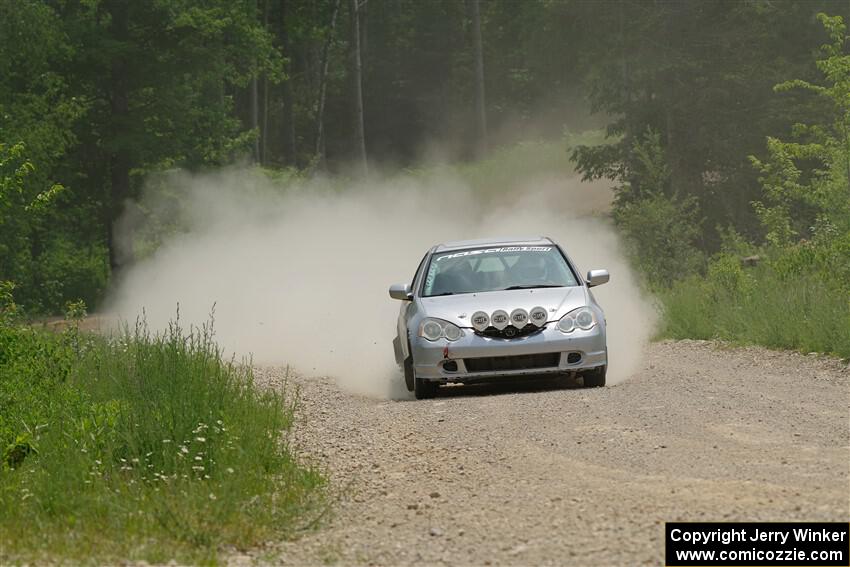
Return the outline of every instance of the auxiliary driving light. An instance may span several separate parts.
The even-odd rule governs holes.
[[[488,328],[490,324],[490,316],[486,312],[482,311],[478,311],[472,314],[471,321],[473,326],[476,331],[482,332]]]
[[[545,308],[539,306],[533,308],[529,313],[529,318],[532,323],[539,328],[543,326],[547,321],[548,317],[548,313]]]
[[[511,312],[510,318],[512,325],[518,329],[522,329],[528,323],[529,315],[527,311],[521,308],[517,308]]]
[[[503,310],[497,310],[492,313],[491,319],[491,325],[500,331],[504,329],[509,323],[509,317],[507,312]]]

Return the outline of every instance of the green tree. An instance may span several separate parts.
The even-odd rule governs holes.
[[[46,190],[41,190],[34,181],[36,168],[26,156],[24,144],[20,143],[10,147],[0,143],[0,281],[10,281],[31,287],[35,281],[33,254],[33,237],[35,229],[41,222],[63,188],[59,185],[54,185]]]
[[[703,268],[705,261],[704,255],[697,247],[701,236],[701,217],[693,196],[670,195],[670,171],[659,133],[647,128],[641,138],[633,142],[632,153],[636,158],[630,168],[620,170],[617,178],[621,183],[615,190],[615,200],[614,219],[622,231],[633,259],[641,268],[648,282],[655,287],[662,287]]]
[[[761,186],[746,156],[759,152],[766,135],[787,129],[786,116],[792,113],[814,118],[828,111],[821,103],[792,97],[775,97],[771,87],[788,75],[811,79],[817,72],[805,47],[816,42],[823,32],[814,17],[818,10],[829,8],[847,11],[847,3],[824,0],[801,2],[788,1],[752,2],[608,2],[592,24],[598,38],[588,46],[588,79],[593,107],[613,118],[608,127],[613,144],[596,148],[578,148],[572,155],[585,178],[618,178],[622,169],[631,170],[640,157],[634,154],[634,141],[650,126],[660,134],[671,175],[668,194],[695,198],[705,218],[702,242],[712,251],[720,248],[719,228],[730,225],[747,236],[756,236],[759,224],[749,204],[761,195]]]
[[[173,1],[132,2],[127,0],[103,0],[95,2],[59,4],[57,10],[75,40],[74,68],[70,71],[75,89],[91,102],[91,110],[76,125],[77,134],[86,147],[78,156],[88,179],[103,188],[101,201],[111,268],[115,268],[124,262],[112,227],[121,214],[126,201],[136,196],[146,171],[177,165],[188,167],[224,163],[237,152],[250,150],[256,131],[245,131],[234,112],[234,90],[247,87],[252,78],[264,72],[277,78],[282,60],[272,44],[272,38],[256,16],[255,4],[252,0],[207,2]]]
[[[785,81],[774,88],[779,92],[788,92],[794,89],[802,89],[825,101],[832,110],[832,120],[811,124],[796,124],[792,132],[798,141],[790,142],[771,137],[767,138],[768,158],[763,161],[753,156],[752,162],[761,174],[764,198],[754,202],[755,209],[766,231],[767,240],[774,245],[787,245],[800,236],[832,239],[839,234],[850,234],[850,55],[846,51],[847,39],[846,28],[842,16],[830,16],[822,13],[817,16],[829,34],[830,42],[822,46],[817,66],[823,76],[823,84],[800,80]]]

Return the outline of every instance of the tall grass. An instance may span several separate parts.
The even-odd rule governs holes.
[[[256,387],[250,366],[224,361],[208,327],[184,331],[175,322],[164,334],[154,335],[141,324],[114,340],[86,336],[72,330],[59,337],[7,326],[0,332],[0,345],[7,346],[7,361],[0,369],[0,399],[15,409],[0,421],[1,442],[6,446],[0,471],[0,563],[54,559],[99,562],[130,559],[214,562],[225,546],[242,548],[310,526],[321,510],[323,477],[297,462],[284,440],[293,419],[293,399]],[[21,381],[14,369],[41,368]]]
[[[706,279],[696,276],[674,284],[670,289],[659,291],[664,311],[662,336],[673,338],[719,339],[742,344],[756,344],[774,348],[794,349],[804,352],[820,352],[834,354],[850,360],[850,295],[823,278],[810,275],[783,277],[769,266],[762,266],[746,274],[746,279],[733,284],[714,273]]]

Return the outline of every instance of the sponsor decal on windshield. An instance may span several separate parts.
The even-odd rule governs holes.
[[[441,256],[437,258],[438,262],[445,259],[454,258],[484,254],[488,254],[502,252],[547,252],[552,250],[552,247],[540,246],[517,246],[515,247],[506,247],[483,249],[469,250],[447,255]]]

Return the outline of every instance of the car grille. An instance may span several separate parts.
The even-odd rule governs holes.
[[[506,326],[504,329],[500,330],[492,326],[490,326],[481,332],[475,332],[480,335],[491,338],[512,339],[528,336],[541,331],[546,327],[538,327],[535,325],[530,323],[519,329],[511,325]]]
[[[518,370],[539,369],[557,367],[560,361],[560,353],[546,353],[540,354],[509,356],[469,358],[463,359],[467,372],[507,371],[510,370]]]

